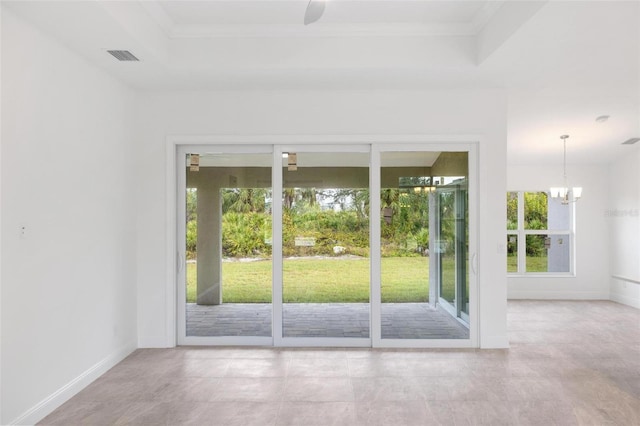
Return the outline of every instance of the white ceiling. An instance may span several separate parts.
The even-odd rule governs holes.
[[[2,4],[134,88],[142,90],[221,90],[282,89],[373,90],[386,89],[413,90],[437,88],[506,88],[508,92],[508,154],[510,163],[561,162],[559,135],[569,132],[569,160],[576,163],[599,163],[609,161],[630,149],[619,144],[630,137],[640,137],[640,1],[527,1],[329,0],[323,18],[308,27],[302,23],[307,0],[159,1],[3,1]],[[128,49],[142,60],[137,63],[120,63],[106,53],[106,49]],[[612,115],[606,124],[594,123],[597,115]]]

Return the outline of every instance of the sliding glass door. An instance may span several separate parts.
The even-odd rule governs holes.
[[[473,145],[439,144],[390,145],[218,145],[181,147],[178,166],[178,251],[180,259],[178,279],[178,335],[180,344],[223,344],[291,346],[472,347],[477,344],[476,280],[473,263],[476,243],[474,236],[475,149]]]

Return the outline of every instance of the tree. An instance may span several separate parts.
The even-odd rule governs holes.
[[[333,204],[338,204],[341,211],[351,210],[356,212],[358,219],[362,220],[369,217],[369,189],[337,189],[320,195],[325,198],[330,199]]]
[[[317,192],[315,188],[285,188],[283,191],[283,206],[285,210],[303,210],[308,207],[314,208],[317,204]]]
[[[197,188],[187,188],[186,195],[186,223],[196,220],[197,216]]]
[[[518,192],[507,192],[507,230],[516,230],[518,226],[517,222],[518,212],[517,214],[518,204]]]
[[[222,189],[223,209],[223,214],[227,212],[245,213],[254,212],[264,212],[266,208],[266,199],[268,194],[268,190],[259,188],[233,188],[231,189]]]

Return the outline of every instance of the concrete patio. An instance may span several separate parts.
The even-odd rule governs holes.
[[[286,303],[283,307],[284,337],[352,337],[369,338],[369,304],[363,303]],[[267,337],[271,336],[272,304],[241,304],[199,305],[190,302],[187,306],[187,336],[254,336]],[[391,339],[469,339],[469,330],[441,309],[432,307],[426,303],[382,303],[382,338]]]

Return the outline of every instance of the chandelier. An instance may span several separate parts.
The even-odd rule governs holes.
[[[563,176],[564,178],[563,187],[550,187],[550,193],[551,197],[556,199],[560,199],[562,204],[568,204],[572,202],[576,202],[580,198],[582,194],[582,187],[569,187],[567,184],[566,159],[566,139],[569,138],[569,135],[563,135],[559,137],[563,140],[564,149],[563,164]]]

